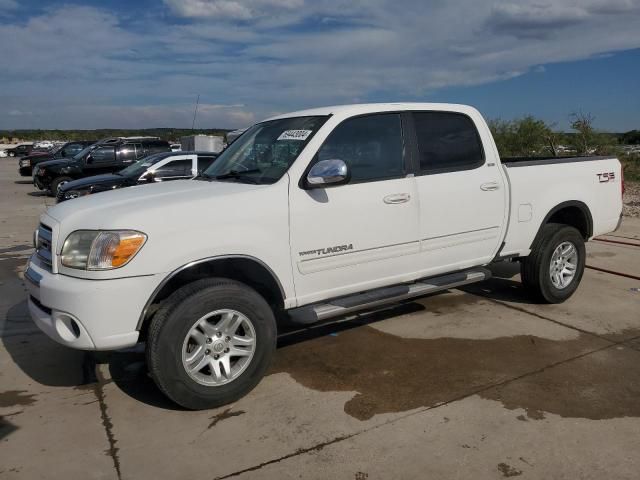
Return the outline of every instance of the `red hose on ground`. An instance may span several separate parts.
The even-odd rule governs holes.
[[[613,240],[597,238],[593,238],[594,241],[610,243],[617,244],[632,246],[640,247],[640,243],[634,243],[622,241]]]
[[[640,276],[637,276],[629,274],[614,271],[598,267],[591,266],[589,265],[584,266],[588,269],[590,269],[602,272],[611,274],[625,277],[640,281]]]

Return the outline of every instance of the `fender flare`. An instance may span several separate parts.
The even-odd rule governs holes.
[[[264,268],[270,274],[277,285],[283,299],[286,299],[285,291],[280,280],[271,267],[261,260],[255,257],[248,255],[222,255],[218,256],[208,257],[189,262],[177,268],[167,275],[158,285],[154,290],[148,299],[141,313],[136,326],[136,330],[140,331],[149,310],[154,300],[171,279],[184,271],[204,263],[213,262],[220,260],[237,259],[243,259],[252,261]]]
[[[560,203],[551,209],[544,218],[539,227],[538,231],[531,244],[530,248],[532,248],[539,239],[541,235],[543,227],[547,224],[550,218],[557,212],[569,207],[577,207],[584,215],[586,220],[587,234],[585,240],[591,238],[593,234],[593,218],[590,209],[584,202],[576,200],[571,200]]]

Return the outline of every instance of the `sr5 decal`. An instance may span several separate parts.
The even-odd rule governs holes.
[[[604,173],[598,173],[597,175],[600,183],[604,183],[612,181],[615,181],[615,173],[613,172],[606,172]]]

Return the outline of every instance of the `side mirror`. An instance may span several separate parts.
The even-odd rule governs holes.
[[[93,157],[90,155],[89,154],[86,158],[86,164],[88,165],[93,163]]]
[[[152,183],[156,181],[157,181],[155,174],[153,171],[148,171],[142,175],[138,181],[140,183]]]
[[[306,178],[307,188],[321,188],[343,184],[348,182],[350,178],[350,172],[346,163],[340,159],[330,159],[317,162],[310,170]]]

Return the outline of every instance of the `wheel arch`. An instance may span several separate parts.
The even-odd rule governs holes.
[[[544,226],[549,223],[559,223],[575,227],[581,234],[586,242],[593,234],[593,218],[590,209],[584,202],[576,200],[571,200],[560,203],[550,210],[544,218],[539,227],[538,231],[531,245],[531,249],[540,238]]]
[[[144,332],[157,308],[154,308],[180,287],[203,278],[222,277],[239,281],[255,289],[274,308],[283,308],[286,296],[284,288],[274,271],[264,262],[257,258],[247,255],[225,255],[205,258],[190,262],[174,270],[163,279],[153,292],[147,301],[142,311],[135,330]]]

